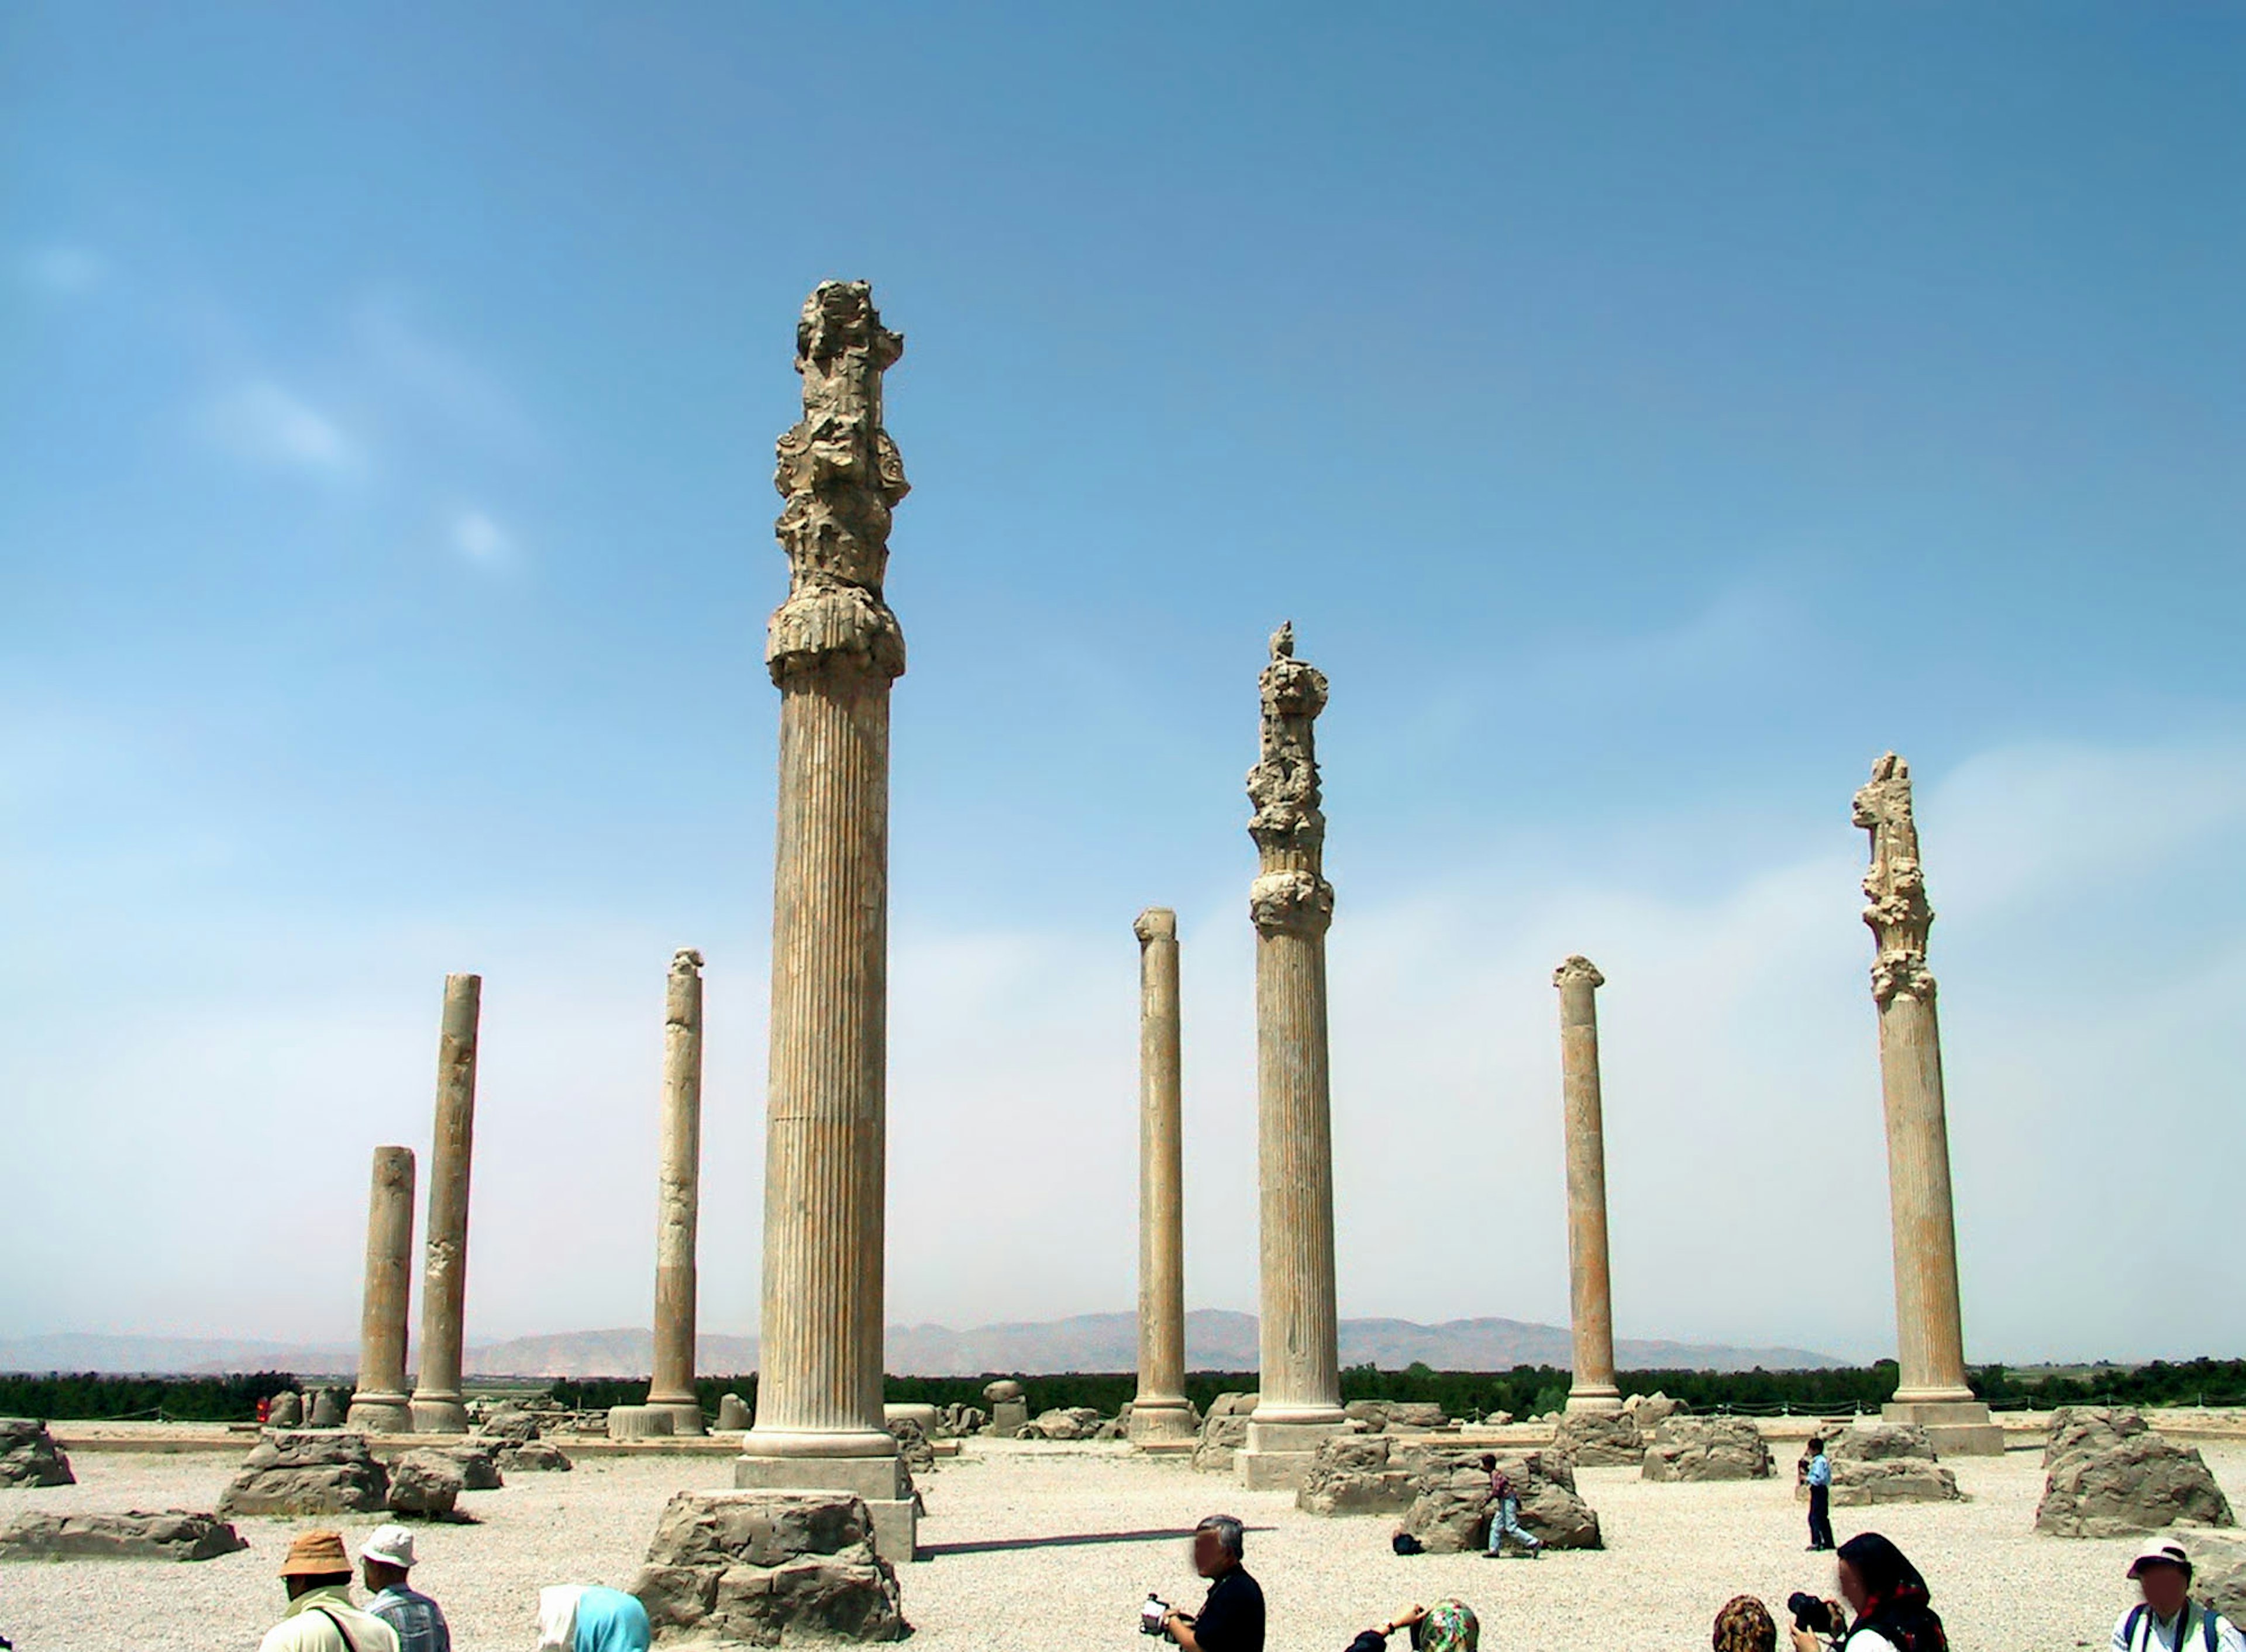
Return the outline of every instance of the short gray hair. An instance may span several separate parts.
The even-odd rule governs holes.
[[[1244,1552],[1244,1526],[1239,1519],[1227,1514],[1213,1514],[1200,1520],[1195,1528],[1196,1532],[1215,1532],[1227,1553],[1235,1559],[1241,1558]]]

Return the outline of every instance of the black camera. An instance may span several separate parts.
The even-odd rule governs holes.
[[[1140,1609],[1138,1627],[1140,1634],[1151,1636],[1162,1636],[1165,1633],[1165,1620],[1172,1607],[1151,1592]]]
[[[1788,1596],[1787,1604],[1797,1628],[1828,1637],[1837,1633],[1829,1602],[1806,1592],[1794,1592]]]

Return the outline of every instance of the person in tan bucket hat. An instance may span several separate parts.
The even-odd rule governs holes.
[[[301,1533],[292,1541],[280,1570],[289,1602],[282,1619],[262,1639],[261,1652],[400,1652],[397,1635],[388,1624],[352,1605],[350,1596],[352,1567],[340,1533],[331,1529]]]

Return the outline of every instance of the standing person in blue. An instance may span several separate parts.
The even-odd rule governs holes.
[[[1835,1543],[1829,1516],[1829,1492],[1832,1477],[1831,1465],[1821,1438],[1813,1436],[1808,1443],[1805,1479],[1808,1490],[1809,1552],[1826,1552],[1834,1549]]]
[[[435,1600],[410,1587],[407,1579],[416,1560],[413,1534],[394,1523],[379,1527],[363,1544],[359,1556],[364,1581],[371,1597],[365,1610],[390,1625],[398,1636],[399,1652],[451,1652],[448,1624]]]
[[[1480,1465],[1490,1474],[1491,1513],[1486,1558],[1500,1558],[1507,1537],[1510,1535],[1520,1547],[1520,1551],[1531,1558],[1540,1557],[1543,1543],[1523,1527],[1519,1519],[1520,1500],[1517,1488],[1501,1467],[1494,1454],[1485,1453]]]
[[[1188,1652],[1263,1652],[1265,1642],[1265,1606],[1259,1583],[1243,1568],[1244,1527],[1238,1519],[1219,1513],[1199,1521],[1193,1536],[1192,1558],[1197,1574],[1210,1581],[1209,1590],[1198,1613],[1171,1609],[1161,1621],[1165,1636]]]

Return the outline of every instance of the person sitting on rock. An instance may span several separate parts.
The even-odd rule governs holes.
[[[644,1607],[636,1596],[614,1588],[599,1586],[563,1585],[543,1587],[540,1592],[538,1652],[650,1652],[652,1627]]]
[[[282,1619],[263,1635],[259,1652],[399,1652],[398,1638],[389,1624],[354,1606],[350,1599],[352,1568],[339,1532],[327,1530],[303,1533],[292,1541],[280,1572],[289,1602]]]
[[[1387,1638],[1399,1629],[1408,1629],[1412,1652],[1478,1652],[1480,1624],[1471,1608],[1454,1599],[1446,1599],[1431,1607],[1415,1604],[1406,1608],[1385,1624],[1360,1633],[1345,1652],[1385,1652]]]
[[[413,1534],[395,1524],[380,1526],[362,1545],[360,1558],[363,1579],[371,1596],[366,1610],[391,1625],[398,1636],[401,1652],[451,1652],[448,1624],[435,1600],[408,1587],[408,1574],[416,1561]]]
[[[1727,1601],[1715,1618],[1712,1640],[1712,1652],[1776,1652],[1777,1623],[1764,1602],[1756,1596],[1741,1594]]]
[[[1930,1593],[1922,1575],[1894,1544],[1881,1534],[1866,1532],[1840,1546],[1836,1559],[1837,1587],[1853,1619],[1851,1627],[1833,1643],[1850,1648],[1852,1652],[1948,1652],[1946,1634],[1939,1616],[1930,1608]],[[1824,1644],[1812,1630],[1797,1627],[1791,1631],[1794,1652],[1821,1652]]]
[[[2143,1600],[2118,1620],[2112,1641],[2113,1652],[2246,1652],[2246,1638],[2237,1626],[2209,1606],[2191,1601],[2188,1592],[2194,1567],[2181,1544],[2173,1537],[2157,1536],[2145,1545],[2132,1562],[2127,1575],[2138,1584]]]
[[[1491,1517],[1485,1557],[1496,1559],[1502,1553],[1504,1540],[1510,1535],[1519,1546],[1519,1552],[1533,1558],[1540,1556],[1543,1543],[1523,1527],[1519,1519],[1520,1499],[1516,1487],[1501,1467],[1494,1454],[1484,1453],[1480,1465],[1490,1475]]]

